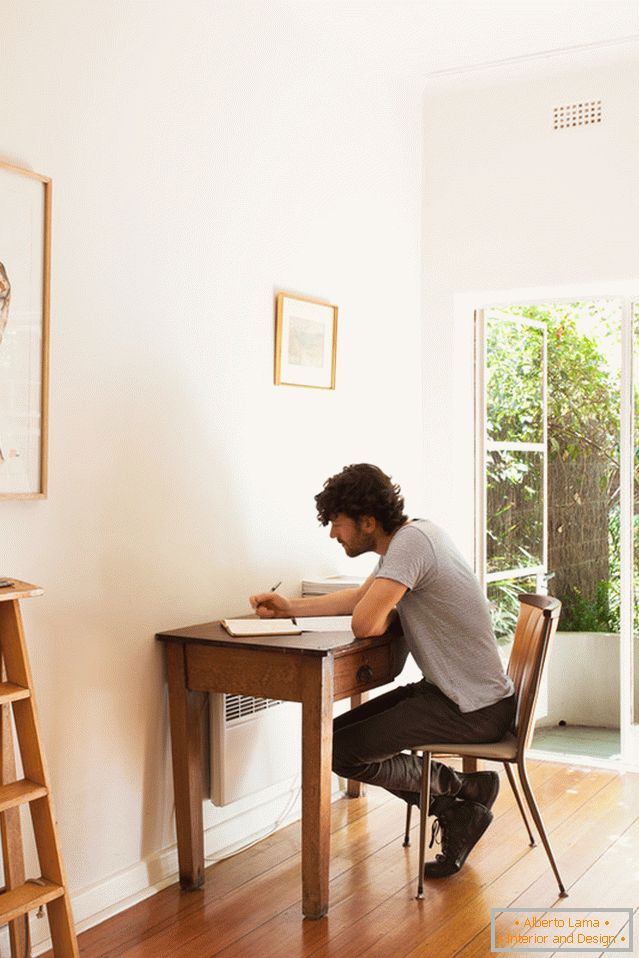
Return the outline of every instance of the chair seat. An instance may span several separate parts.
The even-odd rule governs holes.
[[[446,754],[451,753],[455,755],[482,758],[487,760],[506,761],[515,761],[517,753],[517,739],[510,731],[499,741],[492,743],[480,743],[476,744],[466,743],[432,743],[416,746],[416,750],[429,752],[433,754]]]

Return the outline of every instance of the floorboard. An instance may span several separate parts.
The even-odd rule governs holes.
[[[494,822],[473,851],[462,872],[446,880],[427,883],[425,901],[416,902],[417,819],[415,815],[412,846],[403,849],[404,804],[380,789],[370,788],[366,798],[338,800],[332,807],[330,913],[320,921],[304,921],[301,914],[300,823],[286,827],[257,845],[207,869],[205,887],[197,892],[182,893],[177,884],[78,936],[81,958],[339,958],[481,958],[495,954],[490,947],[490,908],[639,908],[639,789],[639,775],[539,761],[529,763],[531,780],[569,898],[559,900],[557,885],[542,846],[531,847],[505,775],[494,810]],[[542,958],[555,958],[565,951],[536,952]]]

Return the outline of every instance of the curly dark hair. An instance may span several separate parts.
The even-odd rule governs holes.
[[[324,484],[323,490],[315,496],[318,517],[322,525],[326,526],[337,514],[341,513],[356,521],[365,516],[374,517],[388,535],[394,532],[408,519],[404,512],[404,500],[400,493],[400,486],[392,482],[390,477],[376,466],[365,463],[348,465],[339,473],[328,479]]]

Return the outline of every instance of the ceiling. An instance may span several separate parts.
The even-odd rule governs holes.
[[[318,43],[338,45],[342,56],[349,48],[354,58],[399,76],[421,78],[442,72],[464,71],[481,65],[523,58],[572,48],[614,44],[634,38],[639,41],[639,0],[339,0],[289,0],[285,4],[288,16],[301,28],[313,31]]]

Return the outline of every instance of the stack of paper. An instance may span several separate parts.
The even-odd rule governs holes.
[[[321,578],[310,578],[302,580],[302,595],[318,595],[332,593],[342,589],[359,587],[364,581],[363,577],[343,575],[337,575]]]

